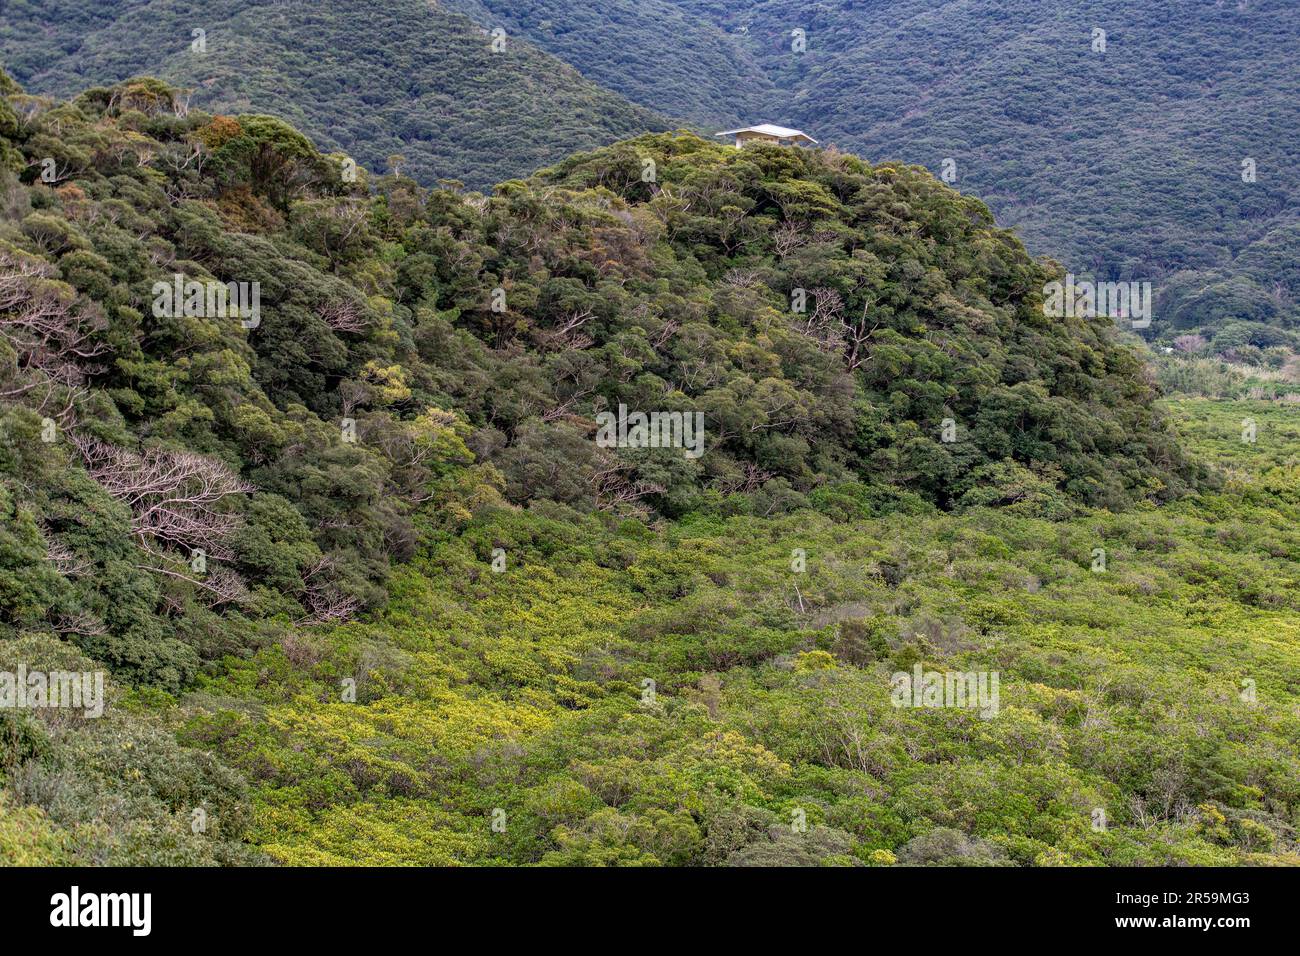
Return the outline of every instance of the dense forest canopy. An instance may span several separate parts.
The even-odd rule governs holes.
[[[1293,61],[1300,31],[1288,0],[1171,4],[1163,0],[947,3],[937,10],[930,0],[799,2],[795,0],[605,0],[453,0],[435,5],[409,0],[364,4],[154,0],[10,0],[0,23],[0,56],[30,91],[69,96],[96,84],[152,73],[192,90],[193,103],[216,113],[263,112],[286,118],[327,150],[342,149],[380,173],[394,154],[416,180],[457,179],[482,190],[582,149],[632,134],[686,125],[705,135],[740,124],[771,121],[806,129],[819,139],[867,158],[920,164],[988,204],[1002,224],[1017,230],[1035,255],[1051,255],[1077,275],[1151,282],[1161,291],[1149,337],[1202,336],[1196,351],[1233,355],[1299,344],[1297,169],[1290,151],[1300,114],[1300,83]],[[192,50],[194,29],[205,30],[205,53]],[[493,31],[502,31],[502,53],[492,53]]]
[[[1293,404],[1167,405],[1143,360],[1107,317],[1046,315],[1044,289],[1065,270],[1032,257],[986,207],[915,166],[826,149],[732,148],[687,132],[648,132],[574,155],[485,191],[417,178],[398,161],[383,176],[260,109],[210,110],[171,81],[138,75],[59,99],[30,93],[0,72],[0,665],[109,671],[105,717],[0,711],[0,856],[31,863],[826,864],[1297,863],[1297,454]],[[892,707],[889,675],[920,666],[997,670],[1003,678],[1001,716]],[[704,450],[604,446],[597,422],[615,408],[702,416]],[[82,23],[118,31],[134,11],[116,9]]]
[[[602,3],[602,15],[569,0],[455,0],[477,23],[502,23],[635,102],[693,120],[707,132],[763,118],[794,126],[861,156],[919,163],[988,203],[1002,224],[1016,228],[1035,254],[1053,256],[1079,274],[1152,281],[1163,289],[1154,329],[1172,337],[1196,329],[1227,330],[1217,351],[1295,343],[1300,320],[1294,132],[1300,119],[1300,85],[1294,65],[1300,30],[1286,0],[1228,3],[1211,0],[1175,5],[1159,0],[1033,2],[1025,0],[935,4],[926,0],[874,3],[840,0],[812,5],[791,0],[662,0],[671,11],[644,23]],[[698,95],[720,83],[733,95],[720,103]],[[624,63],[652,63],[654,69],[624,70]],[[720,48],[704,59],[695,51],[706,44]]]
[[[438,495],[496,493],[522,505],[546,499],[587,511],[678,517],[692,512],[772,514],[810,505],[868,513],[926,502],[950,509],[1005,499],[1047,513],[1067,513],[1075,503],[1109,506],[1175,497],[1198,481],[1154,404],[1155,391],[1134,352],[1118,343],[1110,319],[1045,317],[1041,289],[1051,277],[984,208],[909,166],[871,166],[849,155],[760,147],[742,152],[686,134],[654,134],[573,159],[485,196],[452,188],[429,191],[399,174],[378,180],[376,194],[344,155],[320,155],[300,133],[268,115],[214,116],[186,107],[173,88],[144,78],[60,104],[13,93],[4,261],[12,309],[57,311],[58,327],[17,324],[7,338],[16,428],[52,418],[69,438],[24,452],[21,468],[60,476],[38,510],[80,512],[84,493],[144,508],[119,472],[170,465],[175,454],[207,455],[217,489],[202,508],[243,513],[204,549],[230,575],[203,596],[223,610],[249,605],[309,621],[380,602],[388,562],[411,551],[419,507]],[[593,439],[595,415],[617,407],[701,414],[710,454],[695,459],[671,448],[602,449]],[[155,308],[155,284],[173,277],[259,286],[261,319],[255,324]],[[211,635],[111,641],[121,665],[179,686],[196,667],[194,646],[225,641]],[[151,544],[160,565],[135,566],[121,586],[186,587],[181,559],[202,542],[189,533]],[[244,591],[241,581],[262,581],[274,566],[277,584]]]

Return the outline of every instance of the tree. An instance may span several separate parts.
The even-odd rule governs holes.
[[[229,497],[251,493],[254,487],[216,460],[190,452],[149,448],[139,454],[73,431],[70,435],[91,477],[113,497],[130,507],[132,531],[146,551],[158,555],[159,549],[180,548],[188,552],[201,550],[214,559],[227,560],[233,557],[225,541],[241,525],[238,515],[224,509]]]

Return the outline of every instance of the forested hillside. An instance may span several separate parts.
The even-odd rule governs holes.
[[[109,669],[109,704],[102,719],[48,710],[0,712],[0,858],[32,863],[990,864],[1296,862],[1297,436],[1283,405],[1261,402],[1167,415],[1148,371],[1105,319],[1044,317],[1043,284],[1053,278],[985,208],[914,168],[828,151],[728,148],[685,133],[646,135],[575,157],[484,194],[359,171],[269,115],[205,113],[160,80],[138,79],[57,102],[27,95],[4,77],[0,136],[0,668]],[[999,670],[1004,704],[998,715],[891,707],[889,673],[918,665]],[[596,416],[619,405],[703,415],[704,454],[598,444]],[[258,284],[257,314],[160,305],[174,282]],[[1242,415],[1257,419],[1258,444],[1240,451],[1231,439]]]
[[[1050,255],[1077,275],[1151,281],[1161,290],[1151,335],[1162,341],[1200,331],[1206,350],[1229,355],[1244,348],[1299,347],[1300,179],[1291,149],[1300,125],[1300,79],[1293,65],[1300,29],[1288,0],[1169,2],[1165,0],[992,0],[988,2],[731,0],[576,3],[570,0],[453,0],[441,6],[409,0],[364,4],[153,0],[10,0],[0,25],[0,55],[32,91],[63,94],[141,73],[158,74],[195,89],[194,102],[211,110],[268,112],[287,119],[327,148],[344,148],[377,172],[396,153],[423,184],[454,177],[480,189],[617,136],[667,127],[672,116],[707,135],[731,124],[770,121],[805,128],[818,139],[872,159],[920,163],[988,204],[1001,224],[1017,229],[1035,255]],[[207,53],[191,53],[191,30],[207,27]],[[505,54],[488,54],[491,29],[506,31]]]
[[[1162,0],[943,3],[915,0],[807,4],[792,0],[669,0],[685,36],[728,45],[705,60],[635,19],[582,12],[569,0],[538,0],[519,15],[514,0],[465,0],[458,5],[482,23],[507,20],[544,48],[632,99],[715,129],[741,111],[745,122],[768,119],[806,129],[817,138],[871,158],[903,159],[951,176],[955,186],[988,202],[1002,224],[1015,227],[1035,254],[1053,256],[1077,274],[1153,281],[1164,289],[1154,327],[1170,337],[1190,329],[1228,330],[1219,347],[1295,345],[1299,314],[1297,168],[1291,147],[1300,128],[1300,85],[1294,63],[1300,29],[1285,0],[1239,4],[1206,0],[1174,6]],[[719,110],[689,94],[677,75],[693,69],[708,77],[732,78],[734,110]],[[648,92],[599,52],[613,48],[662,63]],[[1105,31],[1104,50],[1094,50],[1095,30]],[[1254,181],[1242,181],[1247,159],[1253,161]],[[796,29],[805,48],[795,52]]]
[[[1230,489],[1162,509],[1043,522],[1018,507],[847,520],[807,511],[775,519],[699,517],[659,530],[532,512],[485,511],[457,539],[428,548],[395,583],[393,609],[383,620],[274,648],[232,668],[191,700],[181,740],[219,753],[249,778],[255,810],[250,835],[272,858],[289,864],[798,865],[1172,865],[1297,864],[1300,619],[1297,612],[1300,433],[1291,414],[1258,402],[1211,408],[1204,402],[1182,406],[1191,441],[1241,475]],[[889,674],[917,666],[998,669],[1003,709],[987,722],[970,711],[897,709],[889,703]],[[339,675],[356,675],[360,707],[331,700]],[[504,574],[484,573],[490,547],[504,547],[512,563]],[[1260,439],[1244,449],[1238,436],[1242,416],[1258,418]],[[1108,548],[1108,571],[1089,567],[1094,547]],[[807,551],[808,571],[791,573],[794,548]]]
[[[775,106],[776,91],[759,54],[750,50],[707,14],[699,15],[674,0],[602,0],[598,3],[576,3],[571,0],[444,0],[443,6],[464,13],[480,25],[499,26],[574,66],[585,76],[639,104],[691,122],[707,134],[723,128],[752,122]]]
[[[857,153],[921,163],[940,174],[946,158],[955,160],[956,186],[987,201],[1003,224],[1017,228],[1035,253],[1052,255],[1077,273],[1167,283],[1156,327],[1217,327],[1237,318],[1294,330],[1300,323],[1300,281],[1295,274],[1298,174],[1292,148],[1300,122],[1300,80],[1294,60],[1300,33],[1292,5],[1281,0],[1235,4],[1211,0],[1175,5],[1159,0],[946,3],[940,8],[922,0],[867,4],[836,2],[809,7],[794,0],[767,0],[759,4],[681,0],[681,5],[739,30],[790,106],[782,118]],[[791,28],[807,31],[807,53],[790,52]],[[1253,160],[1254,182],[1243,182],[1243,161]],[[1105,31],[1105,51],[1094,51],[1095,30]]]

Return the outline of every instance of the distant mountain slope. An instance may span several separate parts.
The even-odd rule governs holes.
[[[772,102],[773,84],[753,53],[710,19],[690,14],[671,0],[601,0],[597,3],[577,3],[572,0],[445,0],[444,5],[465,13],[481,25],[500,25],[513,35],[518,34],[574,66],[587,77],[637,103],[705,127],[721,128],[752,120]]]
[[[291,121],[327,149],[344,150],[372,169],[383,170],[389,154],[405,155],[404,171],[429,185],[439,178],[456,178],[480,188],[522,174],[573,152],[639,132],[668,128],[666,121],[583,78],[579,73],[521,40],[507,37],[503,52],[492,52],[492,37],[460,15],[414,0],[368,3],[247,3],[223,0],[195,4],[169,0],[134,2],[56,0],[8,4],[0,29],[0,55],[29,91],[61,95],[141,74],[158,75],[196,90],[192,103],[211,111],[272,113]],[[206,52],[192,51],[193,30],[205,30]]]

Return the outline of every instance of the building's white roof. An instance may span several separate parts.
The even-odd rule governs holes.
[[[743,128],[718,132],[716,136],[729,136],[744,132],[752,132],[784,139],[803,138],[814,143],[818,142],[800,130],[783,127],[771,124],[760,124]]]

